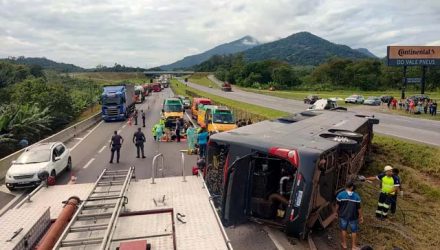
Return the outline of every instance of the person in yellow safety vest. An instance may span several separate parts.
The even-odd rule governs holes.
[[[387,218],[388,214],[388,210],[390,209],[390,205],[395,194],[399,191],[400,185],[400,180],[392,173],[393,169],[390,165],[386,165],[383,172],[376,176],[368,177],[365,179],[372,181],[376,180],[381,181],[381,191],[379,196],[378,205],[376,212],[376,217],[382,220]]]

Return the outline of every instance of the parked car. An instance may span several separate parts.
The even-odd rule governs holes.
[[[214,198],[214,204],[219,208],[220,216],[224,225],[244,223],[250,219],[261,223],[279,227],[289,235],[304,239],[313,226],[326,228],[334,219],[335,194],[344,188],[346,183],[355,179],[358,172],[364,164],[371,147],[371,141],[373,137],[373,124],[380,123],[377,119],[342,110],[320,110],[318,111],[306,111],[277,119],[260,122],[233,130],[212,135],[208,144],[207,159],[203,170],[207,187]]]
[[[429,96],[425,95],[415,95],[410,97],[409,96],[408,100],[412,100],[416,103],[420,102],[419,101],[420,99],[423,103],[425,100],[429,100]]]
[[[310,95],[304,98],[304,103],[307,104],[314,104],[317,100],[322,99],[319,96],[315,95]]]
[[[307,109],[310,110],[323,110],[340,109],[346,110],[346,109],[342,107],[338,107],[337,102],[336,100],[332,99],[319,99],[311,106]]]
[[[359,103],[362,104],[364,101],[364,97],[361,95],[352,95],[346,98],[345,99],[345,103],[357,103],[355,104]]]
[[[189,109],[191,106],[191,102],[189,98],[185,96],[178,96],[179,100],[180,99],[184,106],[184,109]]]
[[[8,189],[13,190],[17,188],[24,188],[37,186],[42,182],[38,176],[40,172],[45,171],[54,178],[64,170],[70,170],[72,167],[72,161],[69,149],[61,142],[51,142],[49,143],[39,143],[26,148],[22,154],[14,161],[12,163],[6,174],[5,183]]]
[[[381,97],[380,95],[380,99],[383,103],[387,103],[395,97],[387,95],[382,95]]]
[[[371,96],[369,97],[365,100],[363,104],[365,105],[369,105],[378,106],[380,105],[382,101],[380,101],[382,100],[378,97]]]

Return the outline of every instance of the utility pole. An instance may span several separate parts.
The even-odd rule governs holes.
[[[421,94],[424,94],[425,90],[425,80],[426,70],[427,66],[422,66],[422,71],[421,86]]]

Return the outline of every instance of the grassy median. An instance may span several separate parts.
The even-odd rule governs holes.
[[[272,109],[250,104],[242,102],[236,101],[211,94],[189,87],[180,82],[176,79],[171,79],[171,87],[174,93],[178,95],[185,95],[187,90],[191,91],[199,95],[204,97],[209,98],[215,102],[221,103],[230,107],[238,108],[242,109],[246,109],[249,113],[265,117],[265,118],[270,119],[288,115],[288,113]]]

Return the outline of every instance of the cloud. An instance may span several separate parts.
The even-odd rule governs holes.
[[[220,44],[250,35],[263,42],[275,40],[300,31],[308,31],[336,43],[345,44],[354,48],[363,47],[380,56],[386,55],[386,45],[395,44],[439,45],[438,28],[440,24],[440,0],[426,0],[420,5],[407,0],[360,0],[354,1],[294,0],[237,0],[233,1],[219,0],[130,0],[96,0],[92,1],[74,0],[0,0],[0,57],[13,56],[41,56],[86,67],[93,67],[99,64],[112,65],[116,62],[126,65],[148,67],[170,63],[190,54],[204,51]]]

